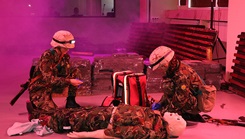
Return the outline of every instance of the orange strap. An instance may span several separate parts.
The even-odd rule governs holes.
[[[40,75],[39,75],[34,78],[30,79],[30,81],[29,85],[33,83],[42,76]]]

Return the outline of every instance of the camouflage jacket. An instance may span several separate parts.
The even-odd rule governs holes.
[[[160,102],[162,106],[162,113],[166,112],[166,111],[178,113],[178,114],[187,113],[196,114],[200,112],[197,107],[197,99],[195,95],[199,91],[199,87],[204,84],[203,83],[202,79],[200,77],[190,66],[180,62],[179,68],[178,69],[174,74],[174,76],[170,79],[166,79],[169,81],[164,84],[163,89],[164,94],[163,95],[160,101]]]
[[[150,139],[154,138],[159,139],[167,138],[166,123],[160,115],[155,114],[153,110],[148,107],[133,106],[121,104],[116,109],[112,118],[113,107],[108,107],[88,106],[79,108],[71,109],[58,109],[54,111],[44,112],[36,110],[33,114],[33,118],[37,118],[41,119],[46,116],[52,116],[47,123],[47,126],[54,130],[55,132],[60,133],[65,132],[63,127],[68,125],[71,127],[71,131],[81,132],[82,131],[94,131],[100,129],[105,129],[105,135],[110,136],[121,138],[143,139],[145,138]],[[109,124],[111,124],[111,128],[107,128]]]
[[[59,46],[45,51],[42,55],[36,66],[33,75],[32,79],[33,78],[37,77],[38,78],[36,81],[29,85],[29,91],[31,95],[33,91],[34,93],[40,90],[45,88],[47,93],[48,92],[62,92],[63,89],[69,85],[69,80],[65,79],[69,74],[70,66],[69,62],[70,56],[66,53],[62,58],[62,54]]]

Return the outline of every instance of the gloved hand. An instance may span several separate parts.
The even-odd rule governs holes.
[[[153,103],[152,106],[151,110],[152,109],[153,110],[157,110],[161,108],[161,104],[159,103]]]

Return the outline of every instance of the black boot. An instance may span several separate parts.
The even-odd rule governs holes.
[[[200,114],[193,114],[185,113],[181,115],[183,119],[187,121],[200,122],[205,123],[205,121]]]
[[[66,108],[75,108],[82,107],[80,105],[76,103],[75,98],[75,96],[69,96],[67,97]]]
[[[26,106],[28,113],[28,120],[31,121],[33,119],[32,114],[32,113],[34,109],[32,104],[29,100],[27,101],[26,102]]]

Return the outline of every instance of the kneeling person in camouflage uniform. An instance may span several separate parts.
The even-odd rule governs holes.
[[[75,99],[77,87],[83,83],[83,82],[77,79],[81,79],[81,74],[79,69],[71,67],[69,61],[70,57],[68,54],[69,49],[75,48],[75,41],[73,35],[69,31],[61,30],[55,33],[50,44],[51,44],[52,48],[45,51],[42,55],[35,67],[34,72],[31,76],[32,76],[30,83],[28,87],[30,98],[31,103],[34,108],[48,111],[57,108],[57,105],[53,102],[52,97],[52,93],[62,93],[64,89],[68,87],[68,94],[66,106],[68,108],[73,108],[80,107],[80,105],[76,103]]]
[[[163,79],[167,81],[163,86],[163,94],[159,102],[153,104],[152,108],[161,110],[163,114],[165,111],[177,113],[181,115],[185,120],[194,120],[203,121],[199,114],[201,112],[198,108],[198,104],[196,96],[200,90],[200,87],[204,85],[204,83],[198,74],[188,65],[184,63],[177,59],[173,50],[165,46],[159,46],[150,54],[149,60],[151,65],[149,66],[153,71],[157,69],[165,73]]]

